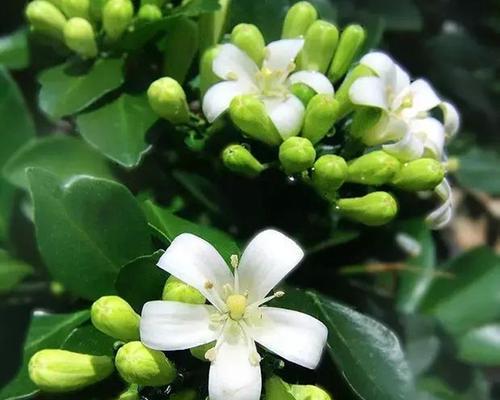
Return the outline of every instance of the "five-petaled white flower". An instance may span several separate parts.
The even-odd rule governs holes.
[[[294,61],[304,45],[304,39],[285,39],[269,43],[265,50],[265,56],[262,66],[258,66],[248,55],[233,44],[223,44],[213,62],[213,72],[224,81],[214,85],[208,90],[203,99],[203,112],[210,123],[228,109],[233,98],[239,95],[249,94],[258,96],[264,104],[268,114],[280,135],[284,139],[298,134],[301,128],[305,110],[301,101],[291,93],[290,86],[295,83],[304,83],[310,87],[318,93],[333,95],[334,91],[333,85],[323,74],[313,71],[301,71],[291,74],[296,68]]]
[[[238,265],[236,256],[231,259],[234,269],[234,276],[218,252],[206,241],[191,234],[182,234],[174,240],[158,262],[158,266],[197,289],[207,298],[211,305],[196,305],[170,301],[154,301],[146,303],[142,311],[141,326],[141,341],[150,348],[165,351],[184,350],[215,341],[216,345],[205,354],[211,362],[209,377],[209,395],[211,400],[259,400],[261,392],[261,382],[260,357],[256,349],[256,342],[277,355],[302,366],[313,369],[318,365],[327,339],[327,329],[323,323],[308,315],[290,310],[264,306],[271,299],[282,296],[283,291],[267,297],[269,293],[302,259],[303,251],[294,241],[276,230],[266,230],[256,236],[247,246]]]

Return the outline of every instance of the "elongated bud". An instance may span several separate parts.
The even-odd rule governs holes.
[[[331,95],[325,94],[318,94],[311,99],[306,108],[303,128],[302,132],[302,136],[307,138],[314,144],[320,141],[330,130],[333,126],[335,121],[337,109],[338,107],[337,102]]]
[[[367,185],[381,185],[390,182],[399,170],[402,164],[394,157],[383,151],[373,151],[358,158],[351,161],[348,166],[348,172],[347,181]]]
[[[381,109],[371,107],[357,106],[354,112],[350,129],[350,135],[368,145],[370,145],[370,139],[375,131],[377,124],[382,123],[382,120],[387,120]],[[387,133],[384,129],[384,137]],[[381,143],[373,143],[372,145]],[[378,131],[382,131],[379,128]]]
[[[255,25],[242,23],[235,26],[231,34],[231,42],[247,54],[257,65],[261,65],[265,54],[265,43],[263,35]]]
[[[62,9],[66,16],[69,18],[77,17],[86,19],[90,19],[90,0],[62,0]]]
[[[313,166],[316,156],[316,152],[313,145],[308,139],[300,137],[291,137],[282,143],[279,149],[279,159],[286,173],[291,174],[301,172]]]
[[[170,276],[167,280],[162,293],[162,299],[168,301],[176,301],[184,303],[195,304],[204,304],[206,300],[204,296],[196,289],[190,286],[173,276]]]
[[[251,95],[241,95],[235,97],[231,102],[229,110],[230,116],[234,124],[248,136],[256,140],[258,140],[270,145],[276,145],[280,144],[282,140],[276,128],[267,113],[263,102],[255,96]]]
[[[191,389],[188,389],[177,392],[173,394],[168,398],[171,400],[194,400],[198,399],[198,396],[196,391]]]
[[[205,356],[207,352],[208,351],[214,347],[216,343],[215,342],[212,342],[192,348],[190,350],[191,355],[201,361],[207,362],[209,361]]]
[[[28,4],[25,11],[26,16],[32,28],[36,31],[59,39],[63,39],[63,33],[64,27],[67,21],[65,17],[57,7],[47,1],[41,0],[35,0]]]
[[[92,26],[86,19],[80,18],[71,18],[66,24],[64,30],[64,36],[65,44],[72,50],[83,58],[94,58],[97,56],[98,52],[95,36]]]
[[[117,400],[140,400],[141,397],[138,392],[138,385],[134,384],[132,384],[124,391],[118,396]]]
[[[314,6],[306,1],[300,1],[292,6],[287,13],[285,17],[282,33],[282,38],[285,39],[301,37],[305,35],[311,25],[317,20],[318,15]]]
[[[291,385],[289,390],[295,400],[331,400],[330,396],[327,392],[320,388],[316,386],[312,385]]]
[[[337,120],[342,118],[355,108],[350,100],[349,93],[350,88],[355,80],[361,77],[366,76],[375,76],[374,72],[368,67],[360,64],[355,67],[348,74],[335,94],[335,99],[338,101]]]
[[[230,170],[236,173],[249,177],[254,177],[260,174],[264,170],[264,166],[254,157],[248,149],[241,145],[237,144],[232,144],[225,148],[222,154],[222,159],[225,166]]]
[[[116,367],[122,378],[127,382],[131,384],[137,384],[141,386],[163,386],[172,382],[175,378],[177,374],[176,368],[163,352],[147,348],[140,341],[134,341],[126,344],[119,349],[116,355],[115,362]]]
[[[154,21],[158,20],[162,18],[162,13],[160,9],[157,5],[151,4],[146,4],[142,6],[141,6],[138,12],[137,17],[140,21],[151,22],[149,21]]]
[[[199,45],[201,52],[218,43],[223,33],[226,24],[228,12],[230,6],[231,0],[218,0],[220,8],[216,12],[208,13],[201,15],[198,20],[198,25],[200,33],[200,41]]]
[[[120,38],[127,29],[131,23],[133,18],[134,12],[133,3],[129,0],[108,0],[103,9],[102,16],[103,27],[107,37],[111,40],[115,41]]]
[[[393,185],[401,189],[411,191],[421,191],[432,190],[443,181],[445,174],[445,169],[440,161],[428,158],[423,158],[411,162],[405,163],[399,171],[394,177],[392,181]]]
[[[91,320],[95,328],[109,336],[124,341],[139,340],[139,329],[140,317],[125,300],[117,296],[103,296],[93,303],[91,310]]]
[[[55,6],[61,11],[63,11],[63,4],[64,0],[46,0]]]
[[[364,28],[359,25],[349,25],[341,34],[337,50],[336,51],[332,63],[330,67],[328,77],[334,82],[338,81],[341,77],[345,75],[355,58],[358,54],[365,41],[366,35]]]
[[[96,356],[71,352],[57,349],[47,349],[36,352],[31,358],[29,362],[28,369],[30,378],[42,391],[58,393],[68,392],[78,390],[98,382],[108,377],[113,372],[114,368],[112,358],[105,356]]]
[[[386,192],[378,191],[379,192],[374,192],[362,197],[354,198],[346,198],[338,200],[337,207],[341,214],[347,217],[369,226],[377,226],[385,224],[391,221],[396,216],[398,209],[397,203],[393,196]]]
[[[295,83],[290,86],[290,90],[294,95],[300,99],[306,108],[312,98],[316,95],[316,91],[315,91],[309,86],[303,83]]]
[[[175,80],[169,77],[165,77],[157,80],[152,83],[147,91],[149,103],[154,111],[163,118],[175,124],[186,123],[189,119],[189,111],[185,93],[180,84]]]
[[[312,175],[312,180],[314,185],[321,195],[328,199],[332,200],[335,196],[337,191],[342,185],[346,178],[348,169],[346,161],[343,158],[336,155],[324,155],[319,157],[314,164],[314,169]]]
[[[298,58],[298,69],[303,70],[318,71],[322,73],[326,72],[334,54],[338,40],[338,30],[335,25],[321,20],[317,20],[309,28],[305,36],[305,42],[302,50]]]
[[[217,55],[219,51],[219,47],[215,46],[206,50],[203,54],[200,60],[200,64],[199,68],[200,72],[200,91],[203,98],[205,93],[213,84],[217,83],[220,79],[213,71],[213,62]]]

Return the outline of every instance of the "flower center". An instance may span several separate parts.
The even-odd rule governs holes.
[[[233,294],[227,297],[226,304],[229,311],[229,315],[231,319],[237,321],[243,318],[247,305],[247,298],[243,295],[237,294]]]
[[[272,70],[264,66],[260,71],[258,71],[255,78],[259,89],[262,95],[271,97],[275,97],[284,96],[288,93],[288,89],[286,83],[286,78],[290,71],[278,70]]]

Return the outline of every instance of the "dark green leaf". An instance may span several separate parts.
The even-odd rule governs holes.
[[[8,35],[0,37],[0,63],[10,69],[25,69],[29,64],[29,53],[27,33],[26,29],[20,29]]]
[[[217,214],[222,212],[221,205],[223,200],[218,191],[216,186],[212,182],[198,174],[189,173],[184,171],[173,171],[172,175],[196,200],[210,211]]]
[[[500,174],[498,174],[498,170],[500,163],[500,154],[492,150],[482,149],[473,146],[469,151],[464,154],[459,156],[460,165],[457,174],[457,178],[460,184],[468,188],[484,191],[493,195],[500,195]]]
[[[68,336],[60,348],[79,353],[96,355],[100,356],[104,355],[107,356],[113,356],[113,345],[117,340],[99,331],[90,323],[89,323],[82,326],[75,328]]]
[[[0,243],[5,242],[7,238],[8,234],[10,218],[12,209],[14,204],[15,188],[6,181],[0,177]]]
[[[500,324],[495,324],[486,325],[473,329],[462,336],[457,340],[458,354],[459,359],[467,363],[485,366],[500,366]]]
[[[395,2],[391,0],[370,0],[362,10],[376,16],[382,16],[385,21],[385,26],[387,30],[398,31],[419,31],[422,27],[422,17],[419,10],[413,0],[402,0]]]
[[[33,268],[29,265],[23,262],[10,257],[8,253],[4,250],[0,250],[0,294],[4,294],[11,290],[25,278],[33,273]]]
[[[200,15],[209,13],[217,11],[220,7],[219,0],[192,0],[175,9],[172,15],[178,16],[195,17]]]

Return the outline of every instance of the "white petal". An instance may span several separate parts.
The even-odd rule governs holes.
[[[242,80],[248,82],[246,83],[254,82],[258,69],[258,68],[254,61],[244,52],[236,46],[232,44],[222,44],[216,57],[213,62],[213,71],[216,75],[225,80]]]
[[[252,88],[250,87],[242,81],[224,81],[216,84],[209,88],[204,97],[202,106],[203,112],[209,122],[212,122],[228,109],[233,98],[239,95],[251,92]]]
[[[388,109],[388,105],[386,85],[384,84],[383,80],[377,77],[361,77],[354,81],[349,90],[349,96],[353,104],[375,107],[386,110]]]
[[[302,126],[305,110],[303,103],[296,97],[291,95],[284,99],[273,97],[264,97],[262,100],[265,106],[266,111],[283,140],[285,140],[290,137],[298,135]]]
[[[299,83],[303,83],[307,85],[311,88],[318,93],[323,94],[334,94],[334,89],[332,84],[329,79],[322,74],[318,72],[314,71],[300,71],[290,75],[289,80],[290,84]]]
[[[257,342],[274,353],[294,363],[310,369],[316,368],[321,358],[327,339],[328,331],[325,325],[320,321],[306,314],[290,310],[271,307],[261,307],[262,318],[256,319],[256,324],[249,326],[250,333]]]
[[[198,289],[212,304],[220,309],[225,309],[225,304],[220,300],[223,296],[223,286],[228,283],[232,286],[234,279],[232,274],[222,257],[212,245],[195,235],[185,233],[176,237],[160,259],[157,265],[182,281]]]
[[[140,330],[141,340],[147,347],[158,350],[167,351],[171,351],[187,349],[211,342],[217,339],[219,335],[219,331],[210,327],[209,317],[218,311],[212,306],[208,305],[198,305],[169,301],[151,301],[144,305],[140,322]]]
[[[412,98],[412,106],[411,108],[418,112],[424,112],[428,111],[441,104],[441,101],[433,89],[428,82],[422,79],[418,79],[410,85],[410,90]]]
[[[377,123],[373,126],[366,130],[363,136],[363,141],[366,145],[373,146],[383,144],[390,142],[397,141],[404,137],[408,131],[408,125],[404,120],[390,116],[386,113],[383,113]]]
[[[447,137],[450,138],[454,136],[457,132],[460,126],[460,117],[455,107],[451,104],[447,102],[441,102],[440,106],[442,110],[444,119],[444,124]]]
[[[251,303],[262,300],[282,279],[294,269],[304,256],[304,252],[297,243],[283,234],[275,230],[267,230],[258,234],[248,245],[243,254],[238,268],[241,292],[243,293],[248,291],[249,296],[248,301]]]
[[[284,39],[269,43],[266,48],[266,56],[263,63],[263,67],[268,68],[273,71],[277,70],[286,71],[289,69],[290,64],[292,64],[304,45],[304,39]]]
[[[422,141],[413,134],[409,132],[401,140],[393,144],[383,145],[383,150],[392,155],[400,160],[404,162],[414,160],[419,158],[423,155],[424,151],[424,147]]]
[[[396,71],[396,76],[395,93],[399,93],[405,90],[406,89],[410,86],[410,79],[408,73],[402,69],[399,65],[395,65]]]
[[[398,71],[397,66],[393,59],[387,55],[381,52],[373,52],[368,54],[361,58],[360,64],[364,65],[368,67],[372,70],[381,78],[384,83],[384,86],[389,86],[395,90],[398,82]]]
[[[426,218],[426,222],[434,229],[441,229],[449,223],[453,216],[453,212],[452,193],[451,188],[448,181],[445,179],[441,184],[436,187],[435,192],[441,201],[440,206],[430,213]]]
[[[441,160],[443,155],[445,139],[445,132],[443,124],[434,118],[425,118],[421,119],[415,119],[410,122],[410,130],[413,135],[420,139],[430,156],[438,160]]]
[[[249,347],[243,337],[238,337],[230,341],[224,341],[217,350],[215,358],[211,365],[209,375],[209,396],[210,400],[260,400],[262,384],[260,364],[252,365],[249,360]]]

